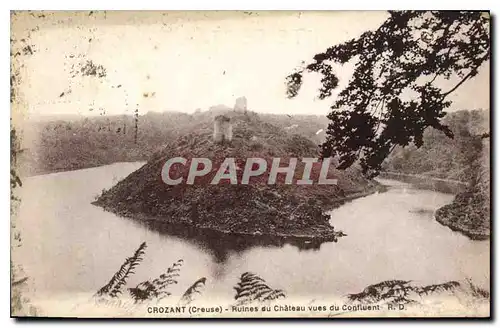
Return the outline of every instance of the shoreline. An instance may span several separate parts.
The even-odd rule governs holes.
[[[389,179],[398,181],[409,184],[418,189],[433,191],[450,194],[457,194],[464,191],[468,185],[463,182],[455,180],[445,179],[429,176],[394,172],[382,171],[378,177],[385,179]]]
[[[275,243],[286,242],[308,247],[314,247],[325,242],[337,242],[339,237],[348,236],[341,231],[337,231],[334,227],[330,225],[329,221],[322,225],[318,217],[318,224],[299,231],[279,231],[271,232],[267,231],[263,232],[259,231],[257,232],[240,230],[232,231],[227,227],[221,227],[204,224],[198,225],[194,224],[187,218],[182,218],[178,221],[171,218],[149,216],[144,214],[118,210],[112,206],[107,205],[97,201],[92,201],[92,205],[101,207],[104,210],[125,218],[131,219],[137,222],[163,225],[173,229],[182,227],[194,230],[194,233],[207,232],[220,235],[225,237],[244,238],[250,238],[257,239],[256,242],[263,241],[270,243]],[[388,188],[384,184],[377,183],[367,191],[359,192],[334,200],[330,205],[323,207],[323,212],[329,212],[341,206],[347,202],[360,198],[368,196],[377,192],[385,192]]]
[[[434,212],[433,217],[437,222],[453,231],[458,232],[472,240],[478,241],[482,241],[490,239],[490,235],[485,233],[479,232],[474,229],[467,228],[467,227],[459,222],[448,217],[443,214],[440,214],[440,210],[444,207],[441,207]]]
[[[86,165],[64,168],[54,169],[40,170],[42,171],[35,170],[23,174],[22,178],[27,178],[39,176],[52,174],[66,172],[70,172],[82,170],[102,167],[116,164],[125,163],[146,163],[147,159],[140,160],[120,161],[104,164],[100,163],[101,164]]]
[[[447,204],[435,210],[432,217],[440,224],[448,228],[453,231],[458,232],[472,240],[478,241],[487,240],[490,238],[490,234],[475,228],[470,227],[460,222],[461,216],[457,215],[449,216],[453,214],[449,212],[453,210],[452,206],[456,200],[454,200],[449,204]],[[427,183],[418,183],[410,181],[405,177],[409,175],[401,174],[402,179],[398,179],[395,175],[391,173],[390,178],[397,181],[407,183],[419,189],[442,192],[451,194],[458,195],[462,193],[461,189],[455,189],[455,193],[449,192],[453,188],[446,189],[448,186],[444,189],[436,188],[436,184],[431,181]],[[442,179],[435,179],[442,183],[450,183]],[[427,179],[431,180],[435,178],[430,177]],[[384,176],[388,176],[386,173]]]

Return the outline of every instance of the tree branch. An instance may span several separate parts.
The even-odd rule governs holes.
[[[442,95],[442,97],[443,99],[450,94],[460,87],[462,84],[474,74],[478,71],[477,70],[476,68],[474,69],[472,69],[461,81],[450,90]]]
[[[457,85],[447,92],[442,95],[443,99],[451,93],[453,92],[459,87],[468,79],[473,75],[476,74],[478,69],[483,62],[488,56],[489,53],[487,53],[482,57],[481,57],[479,61],[481,63],[478,65],[469,72]]]

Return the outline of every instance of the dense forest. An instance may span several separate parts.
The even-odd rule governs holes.
[[[384,170],[402,173],[427,175],[433,177],[469,182],[473,170],[477,168],[482,152],[481,140],[489,130],[489,113],[485,110],[477,110],[469,111],[464,110],[450,113],[444,119],[444,123],[450,128],[454,135],[453,139],[448,137],[441,131],[430,128],[425,131],[422,146],[418,149],[414,144],[404,148],[398,146],[385,162]]]

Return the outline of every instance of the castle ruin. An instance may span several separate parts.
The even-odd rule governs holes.
[[[230,118],[224,115],[219,115],[214,118],[214,132],[213,136],[214,142],[218,143],[231,142],[232,138],[232,125],[230,121]]]
[[[246,97],[240,97],[236,99],[234,107],[234,111],[246,113],[247,111],[247,101]]]

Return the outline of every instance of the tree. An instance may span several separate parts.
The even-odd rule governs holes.
[[[315,55],[312,62],[287,77],[287,94],[290,98],[296,96],[301,87],[304,73],[316,72],[322,75],[319,99],[330,98],[339,81],[334,72],[335,66],[355,61],[353,75],[347,87],[340,92],[331,107],[332,111],[327,116],[330,120],[326,140],[321,147],[322,157],[339,157],[339,169],[344,169],[359,161],[364,173],[371,177],[377,175],[385,158],[389,155],[396,145],[405,146],[413,143],[418,147],[422,146],[424,129],[431,127],[441,131],[453,139],[453,132],[440,121],[447,114],[443,111],[452,104],[447,98],[466,81],[477,75],[479,67],[490,58],[490,14],[480,12],[400,11],[391,11],[387,20],[375,31],[367,31],[359,37],[331,47],[324,52]],[[452,88],[443,91],[438,85],[441,81],[454,79],[458,81]]]

